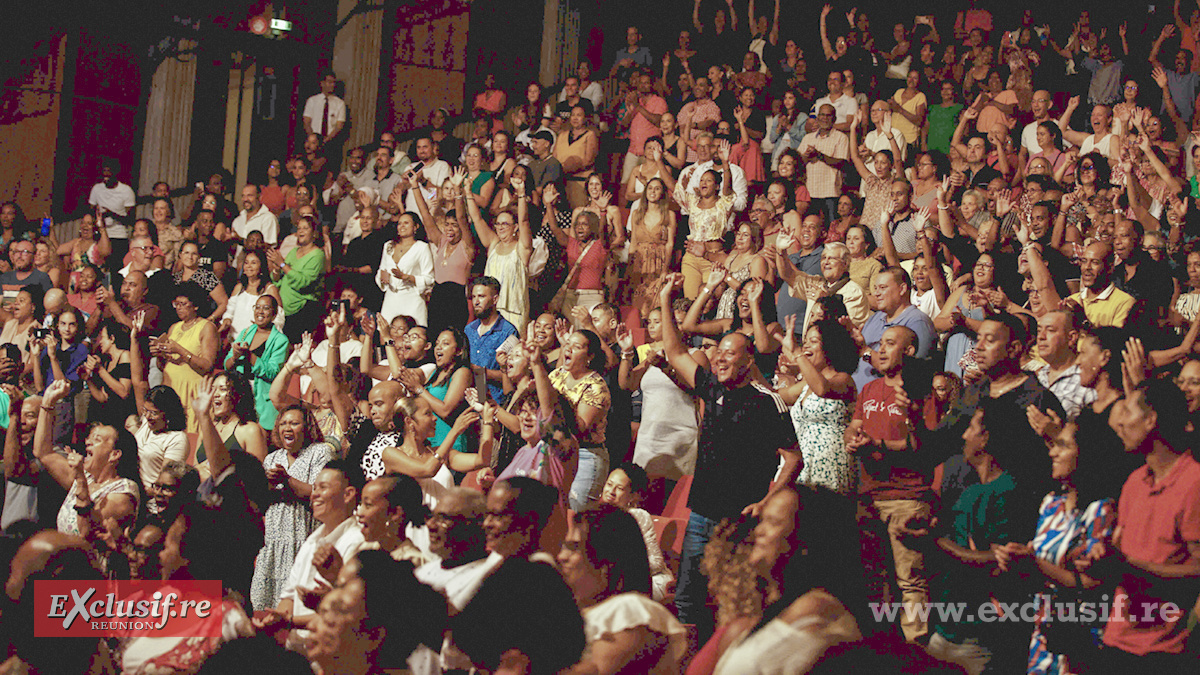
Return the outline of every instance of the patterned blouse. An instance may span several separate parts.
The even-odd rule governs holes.
[[[1116,524],[1116,502],[1111,499],[1098,500],[1089,504],[1083,509],[1066,510],[1066,495],[1051,493],[1044,498],[1039,511],[1037,532],[1031,544],[1038,558],[1060,566],[1072,560],[1083,558],[1098,545],[1110,543]],[[1058,675],[1064,671],[1062,657],[1049,652],[1042,630],[1046,615],[1054,600],[1056,589],[1052,586],[1048,591],[1038,594],[1039,609],[1031,642],[1028,672]]]
[[[580,404],[587,404],[600,409],[600,420],[606,419],[611,403],[611,395],[603,377],[593,371],[571,385],[567,384],[570,375],[565,368],[560,367],[550,373],[550,381],[555,390],[569,400],[573,407],[577,409]],[[582,446],[599,446],[605,443],[605,424],[599,423],[587,437],[578,439]]]
[[[687,192],[686,196],[689,216],[689,225],[691,232],[689,239],[693,241],[718,241],[725,235],[729,214],[733,207],[735,198],[734,194],[719,196],[714,206],[706,209],[699,206],[699,198],[692,192]]]

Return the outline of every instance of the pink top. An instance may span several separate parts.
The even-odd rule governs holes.
[[[436,283],[456,283],[462,285],[466,285],[471,264],[471,260],[467,255],[467,248],[462,241],[447,255],[448,242],[443,237],[442,244],[433,250],[434,274]]]
[[[580,267],[575,283],[570,287],[576,290],[604,290],[603,277],[607,259],[607,252],[602,241],[596,240],[590,248]],[[571,238],[567,244],[568,269],[573,268],[583,249],[577,239]]]
[[[630,141],[629,152],[636,156],[642,156],[645,140],[660,133],[657,123],[652,123],[640,112],[636,112],[631,122],[629,134]],[[640,97],[640,104],[649,112],[656,115],[661,115],[669,110],[664,99],[658,95],[650,94]]]

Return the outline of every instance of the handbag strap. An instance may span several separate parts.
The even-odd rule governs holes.
[[[568,287],[572,279],[580,267],[583,260],[597,241],[597,239],[593,239],[582,251],[565,278],[563,284],[564,289]]]

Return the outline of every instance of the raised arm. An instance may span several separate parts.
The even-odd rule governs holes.
[[[20,389],[12,389],[9,394],[9,424],[7,428],[3,453],[4,473],[6,481],[31,474],[31,468],[27,457],[21,446],[20,435],[21,424],[20,423],[23,401]],[[40,405],[40,397],[36,397],[38,405]]]
[[[141,351],[140,340],[145,327],[145,311],[137,313],[133,318],[131,327],[130,356],[131,377],[135,403],[139,415],[143,414],[147,394],[149,387],[145,373],[143,358]]]
[[[682,290],[683,274],[673,273],[664,278],[664,284],[659,296],[662,318],[663,346],[665,357],[675,371],[677,377],[676,381],[690,389],[694,389],[699,365],[691,355],[684,342],[675,321],[672,301]]]
[[[827,29],[827,17],[831,9],[831,5],[826,4],[822,9],[819,21],[819,28],[822,47],[826,59],[832,62],[836,57],[836,53],[829,39]]]
[[[53,430],[55,422],[57,404],[66,398],[70,388],[66,380],[56,380],[46,390],[39,408],[38,424],[35,431],[33,453],[46,471],[64,490],[69,490],[74,480],[74,470],[69,466],[65,457],[55,452],[52,445]],[[10,428],[19,426],[19,416],[10,420]]]
[[[473,199],[464,199],[470,219],[475,226],[480,242],[486,250],[489,247],[498,240],[495,232],[488,224],[481,214],[480,209]],[[516,183],[520,181],[513,181],[513,189],[516,190]]]
[[[876,177],[865,164],[859,154],[858,149],[859,145],[858,130],[862,122],[862,116],[861,111],[855,113],[851,122],[849,130],[849,156],[856,170],[864,182]],[[898,159],[900,155],[894,155]]]
[[[707,282],[701,289],[696,299],[687,313],[681,327],[684,332],[712,336],[718,336],[728,331],[732,324],[732,319],[719,319],[701,322],[700,317],[708,300],[724,280],[727,275],[727,271],[721,264],[714,264],[709,274]]]
[[[1083,132],[1075,131],[1070,128],[1070,119],[1079,105],[1080,101],[1080,96],[1073,96],[1069,100],[1067,105],[1058,121],[1064,140],[1076,146],[1081,146],[1088,136],[1088,134]]]

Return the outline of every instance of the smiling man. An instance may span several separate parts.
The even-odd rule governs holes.
[[[1072,301],[1082,307],[1088,320],[1095,326],[1108,326],[1123,327],[1127,317],[1135,302],[1134,297],[1118,288],[1112,282],[1111,248],[1107,243],[1095,242],[1086,247],[1080,261],[1080,291],[1068,297],[1068,301]]]
[[[869,382],[877,376],[872,366],[873,356],[880,344],[886,330],[893,326],[903,326],[913,331],[917,338],[915,354],[916,358],[924,358],[935,344],[937,333],[932,321],[925,313],[911,303],[911,279],[903,269],[898,267],[889,267],[879,273],[876,278],[874,292],[876,311],[863,326],[862,335],[864,342],[859,366],[854,375],[855,384],[859,391]]]
[[[320,585],[329,586],[328,582],[319,582],[317,561],[327,559],[327,555],[322,549],[332,547],[343,560],[348,559],[352,551],[365,541],[353,515],[359,495],[348,479],[347,466],[343,460],[332,460],[325,464],[312,485],[309,500],[313,516],[319,525],[300,547],[285,583],[277,607],[267,609],[264,617],[253,619],[258,629],[291,628],[288,638],[289,648],[300,649],[308,636],[308,629],[316,617],[313,610],[305,605],[301,598],[303,593]]]
[[[696,467],[688,503],[691,513],[684,540],[676,605],[681,621],[697,624],[702,641],[712,630],[713,616],[706,605],[707,580],[699,569],[704,549],[716,524],[725,518],[735,519],[746,512],[757,515],[762,505],[778,490],[793,483],[803,463],[795,431],[781,397],[755,382],[753,338],[739,332],[729,332],[719,341],[707,370],[690,353],[677,327],[672,301],[682,289],[683,275],[669,275],[660,296],[664,353],[676,374],[676,382],[704,401],[706,413],[702,421]]]

